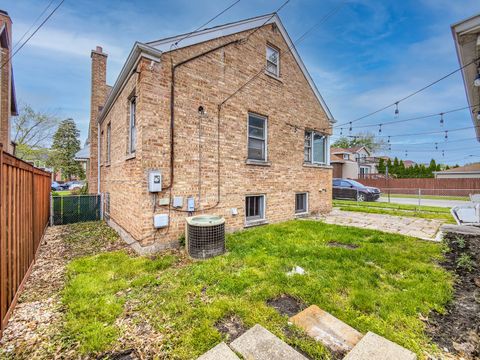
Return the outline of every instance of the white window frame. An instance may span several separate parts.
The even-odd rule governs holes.
[[[268,161],[268,117],[254,113],[250,112],[247,115],[247,160],[250,161],[255,162],[264,163]],[[251,137],[249,131],[250,125],[250,116],[256,117],[256,118],[265,120],[264,121],[264,139],[261,139],[256,137],[252,137],[254,139],[259,140],[263,140],[264,142],[264,159],[254,159],[249,157],[249,149],[250,139]]]
[[[295,193],[295,215],[299,215],[306,214],[309,212],[309,193],[307,192],[299,192]],[[297,211],[297,195],[305,195],[305,210],[303,211]]]
[[[266,219],[266,195],[264,194],[253,194],[249,195],[245,195],[245,222],[248,226],[248,224],[253,224],[261,222],[264,222]],[[248,217],[247,214],[248,209],[247,204],[247,200],[248,198],[252,198],[255,197],[261,197],[262,212],[260,216],[253,216]]]
[[[304,157],[304,162],[309,164],[324,165],[330,165],[330,153],[329,136],[313,130],[306,130],[305,133],[310,133],[310,159],[309,161],[305,161],[305,154]],[[324,145],[324,161],[315,161],[314,158],[314,135],[319,135],[325,138]],[[305,134],[304,135],[304,155],[305,153]]]
[[[350,159],[350,155],[348,154],[343,154],[343,159],[345,160],[349,160]]]
[[[129,130],[128,135],[129,133],[128,139],[129,143],[128,144],[128,153],[133,155],[136,151],[137,129],[137,118],[136,109],[137,105],[135,96],[133,96],[129,101]]]
[[[266,68],[265,68],[268,73],[276,77],[280,77],[280,50],[277,48],[267,43],[266,48]],[[277,62],[276,64],[268,58],[268,51],[269,49],[277,53]],[[276,72],[273,72],[269,70],[268,63],[270,63],[276,66]]]

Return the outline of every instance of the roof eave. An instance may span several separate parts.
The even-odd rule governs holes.
[[[102,123],[104,119],[110,110],[116,99],[128,80],[132,72],[142,57],[149,59],[153,61],[159,62],[163,51],[161,51],[143,43],[135,42],[135,43],[114,85],[109,94],[101,112],[98,118],[98,122]]]

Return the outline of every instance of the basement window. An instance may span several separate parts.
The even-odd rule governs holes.
[[[252,114],[248,114],[248,160],[260,161],[264,162],[267,161],[267,118],[258,115]]]
[[[270,46],[266,45],[266,68],[267,72],[277,77],[279,77],[279,50]]]
[[[136,149],[136,98],[135,96],[131,98],[130,103],[129,130],[129,143],[128,152],[131,154],[135,153]]]
[[[318,133],[314,131],[305,131],[304,148],[304,162],[307,163],[326,165],[327,164],[328,144],[328,139],[325,135]]]
[[[245,201],[246,213],[246,222],[249,223],[265,220],[265,195],[256,195],[254,196],[247,196]]]
[[[308,211],[308,193],[304,192],[303,193],[299,193],[295,194],[295,212],[296,214],[300,214],[307,213]]]

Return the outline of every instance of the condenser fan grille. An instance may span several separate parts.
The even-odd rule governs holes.
[[[225,252],[225,223],[208,226],[198,226],[190,224],[187,224],[188,252],[191,257],[201,259],[208,258],[222,254]]]

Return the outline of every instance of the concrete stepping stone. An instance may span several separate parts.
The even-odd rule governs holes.
[[[416,360],[417,358],[416,354],[406,349],[401,346],[386,339],[372,332],[368,332],[348,354],[344,358],[344,360]]]
[[[199,357],[197,360],[239,360],[239,357],[224,343],[226,342],[221,342],[213,348]]]
[[[231,343],[230,347],[235,351],[242,355],[245,359],[252,360],[283,360],[287,359],[292,360],[307,360],[307,358],[302,355],[283,341],[261,326],[257,324]]]
[[[297,326],[301,328],[311,337],[325,345],[331,351],[337,354],[346,354],[362,339],[363,335],[353,328],[317,306],[312,305],[301,312],[291,317],[290,321]]]

